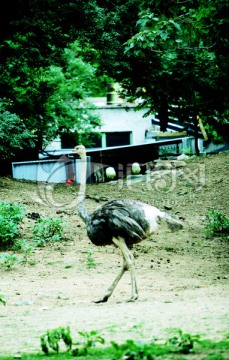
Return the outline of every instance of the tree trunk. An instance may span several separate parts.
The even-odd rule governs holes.
[[[167,129],[169,119],[168,112],[168,105],[167,101],[161,101],[160,108],[158,112],[158,115],[160,123],[160,131],[165,132]]]
[[[198,157],[200,154],[199,148],[198,145],[198,121],[196,116],[194,119],[194,135],[195,141],[194,139],[195,148],[195,152]]]

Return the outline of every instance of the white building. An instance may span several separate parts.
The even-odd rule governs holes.
[[[152,128],[152,116],[143,117],[149,109],[144,109],[136,111],[135,109],[138,104],[130,104],[126,102],[118,96],[116,91],[113,92],[107,94],[107,97],[95,98],[89,98],[88,100],[90,101],[97,107],[94,111],[99,113],[102,125],[99,129],[101,133],[101,138],[96,146],[104,148],[114,146],[143,144],[143,143],[156,140],[151,137],[149,140],[146,135],[149,128]],[[49,145],[45,150],[59,150],[63,148],[68,148],[60,138],[58,138]],[[153,126],[153,130],[155,129],[155,133],[159,130],[159,126]]]
[[[103,148],[112,146],[125,145],[132,145],[141,144],[147,141],[146,136],[147,129],[152,128],[151,116],[144,117],[148,109],[146,109],[135,111],[136,104],[126,104],[119,98],[119,102],[112,104],[107,104],[107,98],[90,99],[97,106],[97,110],[99,114],[102,121],[102,125],[100,130],[102,134],[102,138],[101,145]]]
[[[119,97],[118,92],[119,85],[115,83],[110,85],[110,91],[108,91],[106,97],[94,98],[87,99],[96,106],[95,112],[98,112],[101,119],[101,127],[95,130],[101,133],[101,138],[97,139],[95,144],[93,147],[106,149],[105,148],[128,145],[133,145],[148,144],[160,140],[171,139],[177,137],[183,137],[183,148],[195,153],[194,141],[193,137],[186,138],[187,134],[186,131],[182,131],[182,126],[176,125],[177,131],[173,129],[174,125],[169,132],[164,133],[160,133],[159,128],[159,121],[152,114],[149,116],[145,116],[149,109],[148,108],[139,110],[136,109],[138,103],[128,103],[123,99]],[[52,142],[46,149],[48,151],[66,149],[71,148],[75,146],[74,135],[67,134],[65,140],[64,138],[59,138]],[[203,149],[203,143],[202,139],[198,139],[200,151]],[[170,128],[170,122],[167,127]]]

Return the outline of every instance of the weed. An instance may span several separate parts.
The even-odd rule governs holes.
[[[44,246],[45,243],[50,242],[55,242],[60,241],[63,237],[63,228],[64,230],[63,220],[59,218],[57,219],[48,218],[40,217],[37,221],[33,228],[33,241],[36,245],[37,246]]]
[[[23,260],[15,255],[14,254],[4,253],[0,255],[0,265],[4,267],[7,270],[11,270],[12,268],[15,264],[23,262]]]
[[[171,329],[169,330],[172,335],[167,341],[162,343],[155,340],[149,343],[143,341],[139,342],[128,340],[124,343],[119,344],[111,340],[111,346],[105,347],[95,347],[96,343],[104,344],[105,340],[97,331],[85,332],[78,332],[78,334],[84,338],[84,343],[74,342],[71,336],[69,327],[62,327],[46,332],[41,338],[41,346],[43,353],[48,354],[54,359],[64,360],[72,358],[72,356],[80,357],[85,360],[103,359],[148,360],[156,360],[154,359],[168,360],[189,359],[191,352],[195,359],[216,360],[226,360],[229,347],[229,342],[227,336],[223,341],[216,342],[209,340],[200,340],[200,336],[188,334],[179,329]],[[29,355],[23,354],[23,360],[39,360],[43,356],[40,354]],[[60,353],[60,342],[63,341],[67,349],[64,353]],[[13,357],[8,358],[4,358],[4,360],[13,360]],[[50,350],[56,351],[56,354],[51,354]],[[72,350],[73,345],[78,346]],[[0,360],[3,359],[0,354]]]
[[[95,268],[96,268],[96,264],[94,259],[93,256],[93,251],[92,249],[88,249],[85,251],[87,255],[86,263],[87,261],[87,267],[88,269]]]
[[[188,147],[183,150],[183,154],[189,156],[193,155],[193,153],[191,149],[191,146]]]
[[[89,332],[84,332],[80,331],[78,332],[86,341],[84,345],[84,347],[88,348],[90,347],[94,347],[96,343],[99,343],[104,344],[105,342],[105,340],[100,336],[98,331],[93,330]]]
[[[176,253],[177,251],[174,247],[170,246],[164,246],[164,250],[168,252],[172,252]]]
[[[48,331],[43,335],[41,336],[40,340],[42,351],[47,354],[48,354],[50,350],[49,347],[57,353],[59,353],[60,344],[59,344],[61,340],[63,341],[66,346],[68,352],[71,348],[72,346],[72,339],[69,326],[65,327],[59,327],[59,328]]]
[[[208,210],[207,214],[206,215],[206,222],[205,235],[207,238],[211,238],[212,236],[217,235],[225,236],[229,234],[229,220],[225,215],[223,212],[218,212],[214,210]]]
[[[65,327],[61,327],[48,331],[43,335],[41,336],[40,340],[41,348],[44,353],[49,354],[51,348],[58,354],[60,349],[60,341],[63,341],[67,348],[67,352],[71,350],[73,343],[72,337],[71,335],[69,326]],[[99,335],[97,331],[93,331],[89,332],[79,332],[79,335],[85,339],[85,342],[82,344],[79,342],[73,344],[78,345],[78,347],[72,350],[72,356],[81,356],[87,354],[89,348],[94,347],[96,343],[100,343],[104,344],[104,339]]]
[[[168,340],[165,344],[157,344],[156,342],[148,343],[141,342],[137,343],[132,340],[128,340],[123,344],[119,345],[115,342],[111,342],[116,352],[118,358],[124,358],[128,360],[141,360],[139,359],[148,360],[153,360],[156,358],[164,359],[168,359],[168,354],[173,354],[177,353],[188,354],[193,351],[194,345],[197,342],[199,342],[199,335],[192,335],[183,333],[181,330],[177,330],[176,335]]]
[[[169,155],[170,154],[170,150],[166,147],[164,146],[160,146],[159,149],[159,155],[164,156]]]
[[[174,347],[174,351],[177,352],[185,354],[187,354],[193,351],[194,345],[194,344],[199,342],[200,338],[200,335],[192,335],[188,333],[183,333],[182,330],[178,329],[179,330],[174,330],[176,331],[176,335],[169,339],[167,343],[173,345]]]
[[[35,246],[28,243],[28,241],[24,239],[19,239],[21,240],[16,241],[13,247],[13,250],[18,251],[19,251],[23,254],[24,258],[24,262],[27,263],[28,261],[29,256],[31,253],[35,248]]]
[[[132,340],[127,340],[125,343],[120,345],[115,342],[112,341],[111,343],[115,351],[117,358],[125,359],[130,360],[141,360],[139,359],[147,360],[151,360],[155,359],[154,354],[155,356],[155,352],[152,344],[140,343],[136,343]],[[161,355],[163,354],[163,350],[160,354]]]
[[[0,295],[0,304],[6,305],[5,295],[1,294]]]
[[[100,343],[104,345],[105,341],[103,337],[99,335],[98,331],[93,330],[89,332],[85,332],[79,331],[78,334],[83,337],[84,337],[85,341],[82,345],[78,341],[77,345],[80,345],[80,347],[78,347],[72,350],[72,355],[75,356],[80,356],[85,355],[88,353],[88,349],[92,347],[95,347],[96,343]]]
[[[4,246],[8,245],[12,245],[13,241],[19,234],[19,224],[22,222],[25,212],[24,206],[22,204],[10,202],[7,203],[0,201],[0,248],[3,244]]]

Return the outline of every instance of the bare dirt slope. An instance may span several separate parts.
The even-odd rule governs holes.
[[[0,294],[6,294],[6,306],[0,305],[0,355],[15,354],[22,352],[40,351],[40,336],[47,330],[62,326],[70,325],[72,332],[98,330],[108,344],[110,340],[121,342],[127,339],[150,341],[155,338],[163,339],[167,337],[167,328],[178,328],[193,334],[201,334],[203,338],[219,339],[225,336],[229,328],[228,305],[229,301],[228,250],[228,239],[217,238],[209,239],[204,238],[205,214],[209,208],[224,212],[228,217],[229,153],[226,153],[188,160],[186,166],[167,171],[161,167],[140,181],[135,181],[88,185],[86,204],[89,209],[93,209],[106,199],[121,198],[130,198],[140,200],[158,207],[183,219],[186,227],[181,231],[173,234],[163,226],[154,237],[135,246],[133,250],[136,260],[136,269],[139,292],[139,300],[134,303],[123,302],[130,294],[130,276],[126,273],[109,301],[103,304],[93,304],[111,283],[121,265],[121,258],[118,250],[112,247],[99,248],[92,245],[86,235],[85,227],[75,210],[78,185],[56,185],[53,189],[47,185],[16,181],[6,178],[0,179],[0,199],[4,201],[19,201],[25,205],[27,213],[36,212],[45,217],[62,218],[66,221],[65,241],[38,248],[30,255],[28,263],[24,265],[16,265],[10,272],[0,266]],[[26,216],[22,230],[22,238],[29,238],[34,221]]]

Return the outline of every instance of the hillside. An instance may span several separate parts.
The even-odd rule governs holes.
[[[0,305],[0,327],[5,330],[0,332],[0,343],[1,355],[14,354],[40,350],[40,337],[46,330],[69,324],[73,331],[83,331],[98,330],[108,342],[112,340],[120,342],[129,339],[149,341],[156,337],[163,340],[168,328],[179,328],[192,334],[201,334],[202,338],[222,339],[229,329],[228,304],[229,288],[228,239],[220,236],[207,239],[204,234],[206,224],[205,217],[208,210],[212,209],[229,216],[229,151],[220,154],[186,160],[184,164],[176,164],[172,169],[168,162],[158,163],[151,174],[128,182],[122,181],[111,183],[87,185],[86,207],[93,209],[107,199],[122,198],[130,198],[148,203],[177,216],[184,221],[184,229],[174,234],[162,226],[155,236],[135,246],[132,251],[136,259],[136,273],[139,291],[139,298],[134,304],[122,301],[130,295],[130,274],[126,273],[109,301],[103,304],[94,304],[93,300],[98,299],[113,280],[121,265],[122,260],[118,250],[113,247],[96,247],[88,240],[84,226],[75,209],[79,185],[47,185],[13,180],[9,178],[0,178],[0,200],[21,202],[25,206],[26,214],[21,231],[21,238],[28,240],[35,222],[29,214],[36,213],[43,217],[62,218],[66,223],[63,241],[36,248],[30,255],[27,264],[17,264],[10,270],[0,267],[1,278],[0,293],[6,295],[6,306]]]

